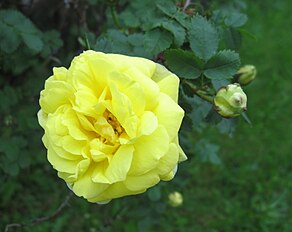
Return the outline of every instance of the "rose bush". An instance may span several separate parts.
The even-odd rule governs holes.
[[[178,133],[184,113],[181,107],[177,104],[179,81],[178,77],[161,65],[146,59],[114,54],[106,54],[99,52],[87,51],[74,58],[69,69],[62,67],[53,69],[53,75],[46,81],[44,89],[41,93],[40,102],[41,109],[38,114],[39,123],[44,130],[43,142],[48,151],[47,156],[49,161],[58,172],[58,176],[64,180],[76,195],[81,196],[92,202],[107,202],[114,198],[141,193],[162,180],[168,181],[174,177],[178,162],[187,159],[178,142]]]

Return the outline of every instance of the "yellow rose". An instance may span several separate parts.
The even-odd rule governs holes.
[[[128,195],[143,193],[150,187],[155,185],[161,180],[169,180],[174,177],[177,167],[177,162],[187,159],[178,142],[178,133],[184,113],[181,107],[177,104],[179,81],[178,77],[162,66],[147,59],[114,54],[106,54],[99,52],[87,51],[74,58],[69,69],[63,68],[54,68],[52,76],[46,80],[45,89],[41,91],[40,102],[41,109],[38,114],[39,122],[45,132],[43,139],[44,144],[48,151],[47,156],[49,161],[58,172],[58,176],[64,180],[76,195],[81,196],[92,202],[104,203],[116,198]]]

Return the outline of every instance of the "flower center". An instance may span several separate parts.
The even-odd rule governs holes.
[[[124,130],[122,126],[120,124],[117,119],[112,113],[107,110],[106,109],[103,115],[107,121],[112,127],[116,135],[118,136],[122,134]]]

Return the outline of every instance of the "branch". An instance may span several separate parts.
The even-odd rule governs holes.
[[[69,193],[61,204],[56,210],[56,211],[51,214],[51,215],[38,218],[32,220],[28,223],[15,223],[7,224],[5,228],[4,232],[8,232],[10,228],[16,227],[21,228],[36,225],[42,223],[46,221],[48,221],[54,218],[61,213],[63,209],[67,206],[69,201],[73,195],[73,193],[71,190]]]
[[[212,104],[213,104],[213,97],[211,96],[207,93],[199,88],[194,84],[189,81],[184,80],[183,82],[185,83],[193,90],[194,94],[195,94],[204,100]]]

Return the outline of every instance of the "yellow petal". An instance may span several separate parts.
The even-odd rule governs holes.
[[[143,135],[149,135],[154,132],[157,128],[158,126],[158,122],[157,118],[153,113],[149,111],[145,111],[141,117],[140,120],[140,124],[138,128],[138,136]]]
[[[93,167],[90,166],[88,170],[79,178],[77,180],[73,185],[72,189],[77,196],[81,196],[87,199],[93,198],[98,196],[99,195],[109,187],[109,184],[105,184],[95,183],[92,181],[92,177]]]
[[[142,114],[145,108],[145,98],[144,94],[143,89],[140,84],[127,75],[123,73],[116,72],[112,72],[109,77],[109,82],[114,82],[117,87],[119,91],[126,95],[131,103],[132,108],[136,115],[139,116]]]
[[[75,110],[85,115],[93,117],[97,117],[98,115],[98,114],[95,109],[95,107],[98,103],[98,99],[96,95],[93,93],[91,89],[87,88],[82,88],[75,92],[75,104],[73,108]]]
[[[115,64],[116,68],[117,69],[122,72],[127,73],[128,70],[134,67],[134,68],[138,70],[146,76],[151,77],[153,74],[155,70],[156,66],[154,62],[150,60],[142,58],[132,57],[127,56],[118,54],[107,54],[110,60],[111,59],[115,60]]]
[[[156,171],[153,171],[137,176],[128,176],[125,182],[124,183],[127,188],[132,191],[139,191],[143,192],[147,190],[146,189],[153,186],[159,182],[160,180],[160,179]]]
[[[59,107],[66,104],[70,105],[74,98],[73,92],[73,88],[67,83],[63,81],[53,80],[52,81],[52,77],[46,81],[45,89],[40,93],[40,98],[39,103],[43,111],[48,114],[50,113],[54,113]]]
[[[167,153],[161,158],[157,167],[157,170],[160,176],[162,176],[162,177],[168,174],[172,171],[173,171],[178,162],[179,154],[178,149],[176,144],[172,143],[169,145],[169,149]]]
[[[153,112],[157,117],[158,118],[158,122],[159,124],[164,126],[166,129],[169,135],[171,141],[174,139],[178,132],[184,115],[184,112],[182,108],[176,103],[167,95],[163,93],[160,93],[159,97],[159,101],[158,105]]]
[[[86,146],[87,142],[88,141],[82,141],[73,139],[71,136],[66,136],[62,137],[62,147],[68,152],[76,155],[80,155],[81,154],[84,147]]]
[[[76,167],[80,161],[81,160],[70,160],[61,158],[54,150],[49,148],[47,153],[47,157],[49,161],[56,170],[61,172],[72,173],[72,174],[75,173]]]
[[[122,181],[117,183],[113,184],[102,193],[98,196],[95,198],[87,199],[91,202],[98,202],[96,203],[102,202],[106,202],[114,198],[117,198],[129,195],[137,194],[145,191],[132,191],[127,188]]]
[[[58,176],[67,182],[71,183],[75,181],[84,174],[87,170],[91,162],[90,163],[90,159],[83,159],[85,160],[81,160],[77,165],[75,171],[75,173],[73,174],[62,172],[58,172]]]
[[[158,102],[159,88],[158,84],[155,83],[151,78],[151,76],[148,76],[141,72],[142,71],[132,67],[125,71],[126,74],[132,77],[135,82],[139,83],[139,85],[143,88],[143,92],[145,97],[145,101],[146,105],[145,106],[145,110],[149,110],[150,111],[156,107]]]
[[[134,148],[132,145],[122,145],[117,151],[114,155],[105,173],[105,175],[108,179],[110,183],[114,183],[116,182],[125,180],[131,165],[132,160],[133,156]]]
[[[66,160],[80,160],[82,158],[81,154],[76,155],[71,153],[67,151],[62,147],[60,147],[52,143],[52,141],[49,141],[49,145],[50,144],[48,149],[49,149],[53,150],[56,154],[57,155],[62,158]]]
[[[38,121],[42,128],[45,129],[46,124],[47,120],[47,114],[44,113],[42,109],[38,111],[37,116],[38,117]]]
[[[179,144],[179,141],[178,136],[176,136],[173,142],[176,144],[179,152],[179,162],[182,162],[188,159],[186,155],[183,150]]]
[[[53,72],[54,76],[53,74],[55,80],[66,81],[67,79],[67,71],[68,71],[66,68],[62,67],[55,67],[53,68]]]
[[[159,64],[156,64],[157,66],[156,70],[152,78],[159,86],[160,87],[160,91],[168,95],[169,96],[176,102],[178,101],[179,80],[179,78],[174,74],[169,71],[163,66]]]
[[[145,136],[141,136],[134,144],[135,149],[132,163],[131,168],[128,175],[141,175],[154,169],[155,169],[158,164],[161,157],[163,157],[169,148],[169,138],[167,132],[164,127],[159,126],[151,135]]]

